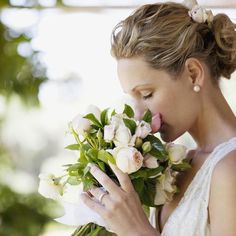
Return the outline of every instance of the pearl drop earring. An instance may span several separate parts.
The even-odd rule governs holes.
[[[201,88],[200,87],[199,85],[195,85],[193,88],[193,89],[195,92],[199,92]]]

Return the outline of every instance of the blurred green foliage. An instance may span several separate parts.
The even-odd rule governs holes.
[[[53,222],[52,218],[57,218],[62,212],[62,208],[56,201],[49,199],[43,197],[37,193],[26,194],[22,194],[14,191],[8,186],[0,178],[0,236],[37,236],[44,232],[45,228],[48,223]],[[4,145],[0,143],[0,172],[4,173],[9,170],[14,170],[15,166],[10,154]],[[13,179],[10,181],[14,181],[14,177]]]
[[[22,57],[18,52],[19,45],[23,43],[30,43],[31,38],[28,36],[27,32],[16,32],[2,23],[0,18],[0,95],[4,96],[8,101],[14,95],[18,95],[24,102],[27,106],[34,106],[39,104],[38,95],[40,84],[47,80],[46,75],[46,69],[43,67],[38,58],[40,52],[32,51],[29,55]],[[39,236],[43,231],[45,225],[52,221],[56,216],[59,206],[55,201],[44,198],[37,193],[23,194],[16,192],[8,186],[0,178],[0,236]],[[4,145],[0,137],[0,171],[11,169],[11,170],[15,170],[14,162],[9,151]],[[0,12],[6,7],[11,7],[8,1],[0,0]],[[2,126],[4,123],[4,113],[0,118],[0,131]]]
[[[52,210],[59,206],[52,200],[46,200],[37,193],[31,194],[19,194],[14,192],[8,187],[0,184],[0,236],[36,236],[43,232],[45,225],[56,215],[53,215]]]
[[[28,42],[31,39],[26,37],[23,33],[16,37],[10,37],[10,33],[11,29],[8,28],[1,23],[0,24],[0,93],[7,98],[11,98],[11,95],[16,94],[20,96],[26,104],[34,105],[38,104],[38,92],[40,84],[46,79],[45,74],[45,70],[42,66],[37,59],[38,52],[34,52],[28,57],[23,57],[18,54],[17,49],[20,43]]]
[[[13,6],[22,7],[32,7],[36,8],[37,7],[41,7],[40,1],[38,0],[26,0],[24,1],[20,1],[16,4]],[[10,0],[0,0],[0,8],[5,7],[12,6]],[[56,0],[55,3],[55,5],[58,7],[63,6],[66,4],[62,1],[64,0]],[[16,2],[15,0],[14,2]]]

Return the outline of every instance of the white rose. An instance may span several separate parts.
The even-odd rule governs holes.
[[[47,174],[41,173],[39,176],[40,179],[38,191],[41,195],[47,198],[55,199],[60,199],[64,192],[64,188],[62,184],[57,181],[56,182],[56,177],[52,174]]]
[[[122,125],[124,124],[123,119],[123,118],[127,118],[128,117],[124,114],[116,114],[111,117],[111,121],[110,124],[114,125],[116,129],[121,125]]]
[[[115,133],[115,135],[113,141],[116,146],[119,147],[121,146],[126,147],[130,145],[133,146],[134,144],[130,130],[123,124],[121,124],[117,129]],[[132,140],[132,145],[131,143]]]
[[[138,125],[135,132],[136,136],[141,138],[144,139],[152,130],[150,124],[142,120]]]
[[[155,205],[162,205],[166,203],[167,202],[168,202],[172,201],[173,197],[174,194],[172,193],[167,192],[163,189],[161,184],[157,182],[156,185],[156,192],[154,202]]]
[[[83,117],[81,114],[79,114],[72,120],[71,124],[72,128],[79,134],[83,135],[84,133],[85,132],[90,130],[91,128],[91,123],[88,119],[84,118]]]
[[[159,177],[157,183],[156,182],[156,187],[155,204],[158,205],[163,204],[166,202],[170,202],[172,199],[174,194],[177,190],[177,188],[175,184],[176,180],[174,171],[168,168],[167,168],[164,173],[164,174]]]
[[[122,147],[120,148],[115,148],[113,153],[116,160],[116,164],[120,170],[121,170],[125,173],[129,173],[128,174],[135,172],[141,168],[143,163],[143,157],[141,153],[135,148],[131,147]]]
[[[160,165],[159,164],[157,160],[155,157],[149,154],[148,154],[144,156],[143,166],[149,168],[156,168]]]
[[[104,126],[104,140],[110,142],[108,141],[112,141],[114,137],[115,133],[115,126],[112,124]]]
[[[187,153],[187,148],[185,146],[178,144],[171,143],[167,143],[166,145],[166,149],[168,153],[168,155],[170,159],[173,164],[178,164],[182,162],[186,157]]]
[[[100,117],[101,111],[97,106],[91,104],[87,107],[86,111],[86,115],[87,114],[91,113],[95,115],[94,116],[100,121]]]

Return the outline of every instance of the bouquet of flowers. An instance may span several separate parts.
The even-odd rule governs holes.
[[[112,110],[108,108],[102,111],[98,108],[94,106],[84,115],[78,114],[69,124],[69,131],[74,137],[75,143],[65,147],[68,149],[78,151],[78,159],[76,163],[65,165],[65,175],[59,176],[40,174],[40,179],[39,192],[43,195],[51,198],[58,199],[58,196],[63,196],[69,185],[82,186],[82,191],[88,191],[94,186],[103,188],[89,171],[89,163],[94,163],[112,179],[116,183],[120,185],[108,162],[110,162],[129,175],[134,188],[138,194],[145,212],[148,217],[150,207],[157,207],[172,200],[173,196],[178,190],[176,183],[176,177],[178,173],[191,167],[186,158],[186,147],[182,145],[172,143],[163,143],[158,137],[153,134],[153,125],[157,131],[161,125],[161,119],[159,114],[155,114],[155,123],[150,110],[145,111],[140,120],[136,118],[133,108],[129,105],[125,104],[122,113],[116,113],[115,109]],[[84,206],[77,204],[77,206],[72,206],[76,213],[77,222],[76,223],[79,227],[73,235],[81,236],[86,235],[112,235],[105,223],[100,219],[93,217],[90,209],[86,209],[91,213],[84,221]]]

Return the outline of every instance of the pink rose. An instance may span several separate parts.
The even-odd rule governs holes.
[[[135,148],[131,147],[123,147],[119,148],[115,148],[113,151],[113,154],[116,160],[116,164],[118,168],[124,172],[129,174],[135,172],[141,168],[143,164],[143,157],[141,153]]]

